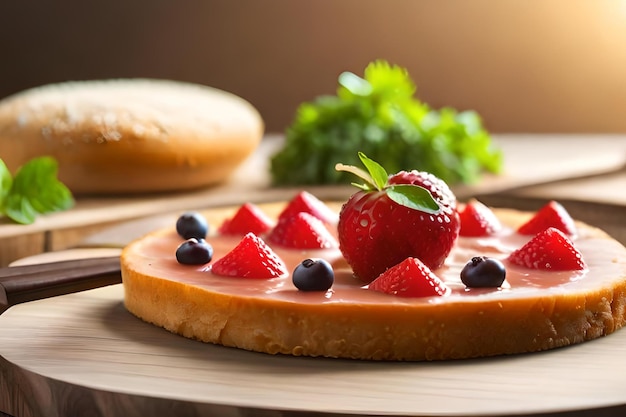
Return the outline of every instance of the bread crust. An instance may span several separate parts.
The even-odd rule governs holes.
[[[165,275],[146,273],[151,269],[142,267],[149,259],[142,259],[139,247],[147,240],[160,238],[161,231],[139,240],[125,249],[122,255],[122,270],[126,309],[144,320],[186,337],[217,344],[266,353],[374,360],[413,361],[458,359],[541,351],[571,345],[610,334],[623,326],[626,319],[626,248],[598,229],[579,222],[578,229],[595,242],[605,242],[611,252],[612,276],[598,280],[597,285],[552,291],[539,295],[512,297],[493,297],[482,300],[471,298],[439,303],[380,303],[361,303],[348,300],[332,303],[315,303],[270,299],[262,295],[239,295],[168,279]],[[494,209],[503,223],[514,227],[528,218],[529,214],[510,210]],[[212,222],[221,221],[225,212],[219,210],[208,213]],[[596,279],[591,273],[589,279]]]
[[[0,155],[11,171],[37,156],[50,155],[59,161],[59,178],[76,194],[122,194],[188,190],[214,184],[224,180],[252,153],[262,138],[264,126],[260,115],[252,105],[240,97],[214,88],[181,82],[145,79],[119,79],[113,80],[67,82],[30,89],[0,101]]]

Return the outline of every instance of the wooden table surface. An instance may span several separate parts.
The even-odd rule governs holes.
[[[430,363],[385,363],[271,356],[208,345],[179,337],[139,321],[124,310],[122,288],[118,285],[17,305],[0,315],[0,410],[17,417],[46,416],[211,416],[320,416],[395,415],[464,417],[475,416],[626,416],[626,333],[621,331],[600,340],[543,353],[477,360]],[[472,187],[458,188],[457,194],[465,197],[475,195],[496,204],[532,207],[554,198],[567,202],[574,212],[605,223],[616,236],[626,227],[626,172],[626,136],[609,137],[603,136],[510,136],[501,138],[507,149],[507,174]],[[139,201],[121,201],[120,206],[107,206],[108,213],[117,210],[125,220],[140,219],[85,237],[84,230],[73,239],[84,248],[32,257],[26,262],[41,262],[61,256],[89,256],[94,253],[117,253],[118,248],[92,248],[120,244],[171,219],[174,212],[186,207],[236,204],[240,200],[276,201],[292,194],[294,190],[274,190],[261,182],[222,194],[219,188],[173,201],[156,198]],[[74,219],[60,215],[66,230],[81,223],[76,218],[101,209],[95,202],[81,202]],[[341,188],[319,188],[329,198],[342,198],[347,191]],[[251,167],[266,169],[265,160],[253,158],[241,174]],[[52,220],[46,219],[36,226],[45,230]],[[142,220],[142,214],[154,215]],[[157,212],[155,202],[162,204]]]
[[[14,260],[44,252],[66,249],[79,244],[86,236],[106,229],[121,222],[185,210],[237,204],[243,201],[263,202],[284,200],[293,196],[300,188],[271,188],[268,170],[270,157],[282,145],[282,136],[268,135],[254,154],[239,168],[228,182],[211,188],[184,193],[108,198],[80,198],[74,209],[41,217],[33,224],[26,226],[0,222],[0,265],[6,265]],[[498,135],[493,138],[505,153],[505,170],[500,176],[487,176],[477,184],[452,187],[460,199],[481,194],[492,194],[538,184],[547,183],[574,177],[585,177],[618,171],[626,165],[626,135]],[[353,190],[352,186],[306,187],[306,189],[324,199],[345,199]],[[623,199],[626,193],[613,193],[616,199]]]

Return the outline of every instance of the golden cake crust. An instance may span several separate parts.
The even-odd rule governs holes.
[[[455,296],[431,301],[403,299],[358,288],[360,284],[353,282],[354,290],[338,288],[334,295],[339,299],[331,301],[289,288],[290,282],[283,283],[281,290],[269,290],[255,280],[234,283],[233,278],[224,278],[234,285],[259,286],[260,290],[231,290],[194,282],[171,278],[168,272],[186,268],[175,263],[172,230],[157,231],[129,245],[122,254],[122,270],[126,309],[144,320],[186,337],[217,344],[266,353],[378,360],[445,360],[539,351],[575,344],[609,334],[623,326],[626,319],[626,248],[600,230],[578,222],[580,236],[577,241],[594,250],[585,254],[590,267],[586,276],[570,283],[555,281],[554,288],[534,288],[530,286],[519,291],[511,283],[511,291],[464,294],[460,289]],[[530,214],[512,210],[494,209],[502,223],[513,228],[527,219]],[[212,225],[218,224],[232,213],[233,209],[219,209],[205,213]],[[159,245],[171,252],[171,259],[155,259],[150,251]],[[277,214],[284,205],[270,204],[261,207],[268,213]]]

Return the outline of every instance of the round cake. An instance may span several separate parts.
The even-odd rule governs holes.
[[[541,351],[575,344],[610,334],[623,326],[626,319],[626,248],[599,229],[577,222],[574,243],[586,263],[584,271],[546,271],[531,269],[507,262],[507,256],[533,238],[515,231],[534,214],[508,209],[493,209],[503,228],[488,237],[460,237],[443,265],[433,271],[451,291],[441,296],[406,298],[369,290],[367,284],[355,278],[338,247],[319,249],[295,249],[269,244],[271,248],[286,264],[288,273],[276,278],[256,279],[219,276],[213,273],[210,265],[181,265],[174,254],[184,240],[173,227],[146,236],[125,247],[121,260],[126,308],[137,317],[185,337],[216,344],[265,353],[373,360],[447,360]],[[496,288],[469,288],[458,278],[467,261],[476,255],[502,259],[506,266],[506,281]],[[330,262],[335,272],[335,283],[326,291],[299,291],[292,282],[291,272],[306,258],[321,258]],[[241,236],[229,236],[218,233],[218,227],[238,209],[234,207],[203,212],[212,228],[206,239],[214,249],[213,260],[222,258],[241,240]],[[275,220],[285,207],[285,203],[260,205],[263,212]],[[337,212],[341,204],[328,204]]]
[[[166,80],[144,79],[113,79],[68,82],[48,85],[30,89],[0,100],[0,156],[12,172],[33,158],[46,155],[54,157],[59,163],[59,179],[75,194],[121,194],[180,191],[202,187],[224,181],[256,148],[263,136],[264,124],[258,111],[244,99],[222,90],[195,84]]]

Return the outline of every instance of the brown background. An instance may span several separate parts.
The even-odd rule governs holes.
[[[338,74],[346,69],[361,74],[367,63],[380,57],[407,68],[418,86],[418,96],[435,107],[446,105],[479,111],[493,132],[626,132],[626,0],[441,0],[149,0],[107,1],[103,0],[33,1],[2,1],[0,7],[0,97],[40,84],[69,80],[122,77],[157,77],[197,82],[233,92],[251,101],[261,111],[270,132],[282,131],[291,120],[297,104],[323,93],[334,93]]]

